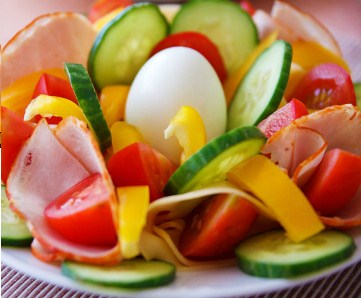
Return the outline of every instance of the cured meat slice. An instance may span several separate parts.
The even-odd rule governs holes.
[[[37,18],[14,36],[7,44],[4,48],[1,54],[2,62],[2,84],[1,89],[4,89],[17,79],[33,72],[53,68],[63,68],[63,62],[69,62],[86,64],[89,51],[96,37],[96,33],[91,24],[86,17],[75,13],[60,13],[47,14]]]
[[[98,247],[82,245],[73,243],[65,239],[50,227],[47,222],[43,213],[49,203],[72,186],[86,178],[91,174],[59,141],[55,136],[44,119],[37,126],[33,134],[21,150],[8,179],[7,190],[12,206],[25,218],[32,233],[37,242],[33,246],[33,251],[35,255],[41,258],[51,260],[59,260],[68,259],[99,264],[117,263],[120,258],[119,246],[111,247]],[[108,186],[109,198],[114,197],[114,190]],[[83,150],[92,151],[93,147],[88,147]]]
[[[347,205],[338,212],[337,216],[331,217],[322,216],[320,217],[323,223],[328,226],[336,228],[340,228],[345,229],[354,227],[361,226],[361,186],[355,196]]]
[[[299,187],[303,187],[321,161],[326,151],[337,148],[361,155],[361,112],[357,107],[347,104],[340,106],[332,106],[295,120],[288,126],[274,134],[267,142],[262,152],[271,158],[276,164],[285,169]],[[344,228],[348,228],[361,225],[361,187],[358,192],[351,202],[338,212],[335,217],[328,217],[322,216],[321,219],[325,225],[333,227]],[[314,139],[301,137],[300,132],[306,130],[310,131],[308,134],[316,136],[315,132],[320,136]]]
[[[297,168],[304,160],[312,155],[318,156],[318,160],[321,161],[316,151],[323,148],[325,142],[327,142],[327,150],[339,148],[361,156],[361,147],[360,143],[361,137],[361,112],[357,107],[348,104],[339,106],[332,106],[297,119],[288,126],[275,133],[267,142],[263,148],[262,153],[268,156],[277,164],[281,167],[287,170],[291,177]],[[306,135],[304,132],[300,133],[304,128],[317,132],[324,140],[309,131]]]

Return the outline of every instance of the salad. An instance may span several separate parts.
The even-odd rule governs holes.
[[[76,13],[55,13],[41,16],[15,35],[2,50],[1,120],[2,124],[2,242],[4,246],[28,247],[38,260],[59,265],[63,274],[73,279],[101,285],[138,289],[166,285],[175,280],[177,269],[200,270],[234,265],[247,274],[267,278],[292,278],[322,269],[349,258],[356,248],[354,240],[344,231],[361,226],[361,138],[360,83],[352,81],[349,67],[331,33],[312,16],[285,2],[275,1],[271,13],[255,8],[248,0],[237,3],[226,0],[189,1],[181,5],[157,5],[150,3],[134,3],[128,0],[99,0],[94,2],[87,17]]]

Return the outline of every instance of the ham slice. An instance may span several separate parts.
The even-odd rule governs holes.
[[[361,226],[361,186],[355,196],[347,205],[338,212],[337,216],[333,217],[328,217],[322,216],[320,217],[323,223],[328,226],[335,228],[340,228],[345,229],[354,227]]]
[[[91,167],[87,169],[57,138],[43,119],[37,126],[32,135],[20,152],[7,181],[7,191],[12,205],[21,216],[26,219],[29,227],[36,241],[33,245],[32,250],[36,256],[44,260],[62,260],[67,259],[98,264],[104,264],[117,263],[120,258],[119,246],[111,247],[98,247],[76,244],[65,239],[51,228],[46,221],[43,212],[50,202],[74,185],[92,174]],[[94,147],[88,146],[83,148],[85,156],[95,156]],[[115,197],[113,187],[107,187],[109,197],[112,201]],[[66,126],[74,126],[74,120],[70,119],[62,125]],[[75,129],[79,129],[79,135],[84,132],[78,125]],[[92,161],[93,165],[99,163]]]
[[[296,171],[297,167],[309,157],[314,154],[319,150],[323,149],[326,141],[328,149],[339,148],[361,156],[361,112],[357,107],[347,104],[345,105],[328,107],[297,119],[288,126],[275,133],[267,142],[263,148],[262,153],[268,156],[277,164],[281,167],[286,169],[291,177]],[[319,153],[314,156],[320,161]],[[310,159],[309,162],[314,162]]]
[[[268,156],[277,164],[287,172],[300,187],[304,186],[320,162],[326,151],[337,148],[361,155],[361,112],[357,107],[347,104],[340,106],[332,106],[295,120],[288,126],[275,133],[267,142],[263,148],[262,153]],[[321,217],[321,219],[326,225],[334,227],[347,228],[361,225],[361,187],[355,197],[334,217]]]
[[[290,42],[293,42],[297,40],[301,40],[317,42],[337,55],[342,55],[341,50],[336,40],[329,30],[321,23],[311,15],[301,10],[289,3],[282,1],[275,1],[272,8],[271,15],[274,21],[278,24],[279,36],[280,39],[284,39]]]
[[[4,48],[1,54],[2,62],[2,84],[1,89],[4,89],[16,80],[26,75],[36,71],[53,68],[58,68],[63,69],[64,62],[70,62],[84,64],[86,65],[89,52],[96,37],[96,33],[91,24],[86,17],[80,14],[59,12],[44,15],[37,18],[14,36],[7,44]]]

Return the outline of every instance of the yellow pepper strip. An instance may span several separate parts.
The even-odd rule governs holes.
[[[16,112],[20,115],[23,116],[26,108],[30,102],[36,85],[40,78],[43,73],[49,74],[68,80],[63,69],[47,69],[49,70],[40,71],[32,73],[26,76],[19,79],[3,90],[1,92],[1,105],[6,107]]]
[[[189,106],[183,106],[176,114],[171,120],[169,126],[165,129],[164,134],[166,139],[172,136],[177,137],[180,145],[183,149],[180,162],[181,164],[185,162],[188,158],[205,145],[207,141],[206,131],[205,126],[201,117],[197,111],[193,108]]]
[[[113,86],[108,86],[102,89],[100,97],[100,103],[106,122],[110,128],[116,121],[124,119],[125,106],[130,87],[121,85],[115,85]]]
[[[119,13],[125,8],[123,7],[119,7],[108,13],[99,19],[93,24],[93,28],[94,28],[96,32],[98,32],[110,21]]]
[[[299,41],[292,43],[293,55],[292,61],[307,70],[309,70],[315,66],[319,64],[326,63],[333,63],[337,64],[343,68],[350,73],[350,69],[348,65],[344,59],[336,54],[325,48],[321,45],[315,42]]]
[[[140,133],[135,126],[129,124],[123,121],[117,121],[112,125],[110,130],[111,132],[112,139],[113,153],[115,153],[129,145],[136,142],[145,142],[145,141],[143,137]]]
[[[292,61],[291,66],[289,78],[286,89],[284,94],[284,98],[288,99],[289,98],[293,95],[292,94],[300,82],[306,74],[307,72],[303,67],[293,62]]]
[[[275,41],[277,37],[277,32],[275,31],[267,36],[254,50],[249,56],[245,62],[238,71],[231,73],[223,84],[227,105],[229,105],[237,88],[239,84],[243,78],[255,61],[259,55]]]
[[[123,258],[128,259],[135,257],[140,253],[139,248],[139,243],[142,231],[146,223],[147,213],[149,202],[149,186],[131,186],[129,187],[120,187],[116,189],[119,202],[119,227],[118,236],[121,247],[121,250]]]
[[[30,120],[37,115],[44,117],[56,116],[64,118],[71,116],[75,116],[80,120],[87,122],[87,121],[80,107],[73,102],[65,98],[58,97],[54,96],[44,95],[40,95],[32,100],[28,106],[25,111],[24,119],[25,121]]]
[[[234,183],[242,189],[251,192],[268,206],[276,216],[276,220],[283,226],[286,231],[288,236],[292,241],[299,242],[304,240],[320,232],[324,227],[321,221],[309,202],[302,192],[287,175],[281,169],[265,156],[257,155],[237,166],[227,173],[228,180]]]

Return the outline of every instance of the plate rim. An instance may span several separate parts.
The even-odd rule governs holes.
[[[255,295],[264,294],[289,289],[319,280],[346,269],[361,262],[361,227],[357,227],[348,232],[353,238],[356,244],[356,249],[353,255],[347,260],[316,272],[292,279],[268,279],[249,276],[242,272],[235,266],[216,269],[189,271],[178,270],[175,282],[167,286],[152,289],[140,290],[127,290],[118,288],[99,286],[72,280],[61,274],[59,265],[44,263],[34,257],[31,253],[29,248],[15,248],[1,247],[1,253],[2,263],[30,277],[44,281],[54,286],[66,288],[70,290],[99,295],[107,295],[115,297],[129,297],[168,298],[171,290],[172,298],[182,297],[191,294],[192,298],[215,297],[220,298],[222,297]],[[191,287],[187,288],[186,285],[177,284],[177,279],[201,272],[205,272],[217,275],[217,270],[225,270],[229,272],[233,275],[233,270],[239,272],[239,276],[245,276],[260,283],[258,287],[246,286],[242,289],[241,285],[224,288],[210,287],[201,285],[197,288]],[[28,263],[16,257],[19,255],[28,259]]]

